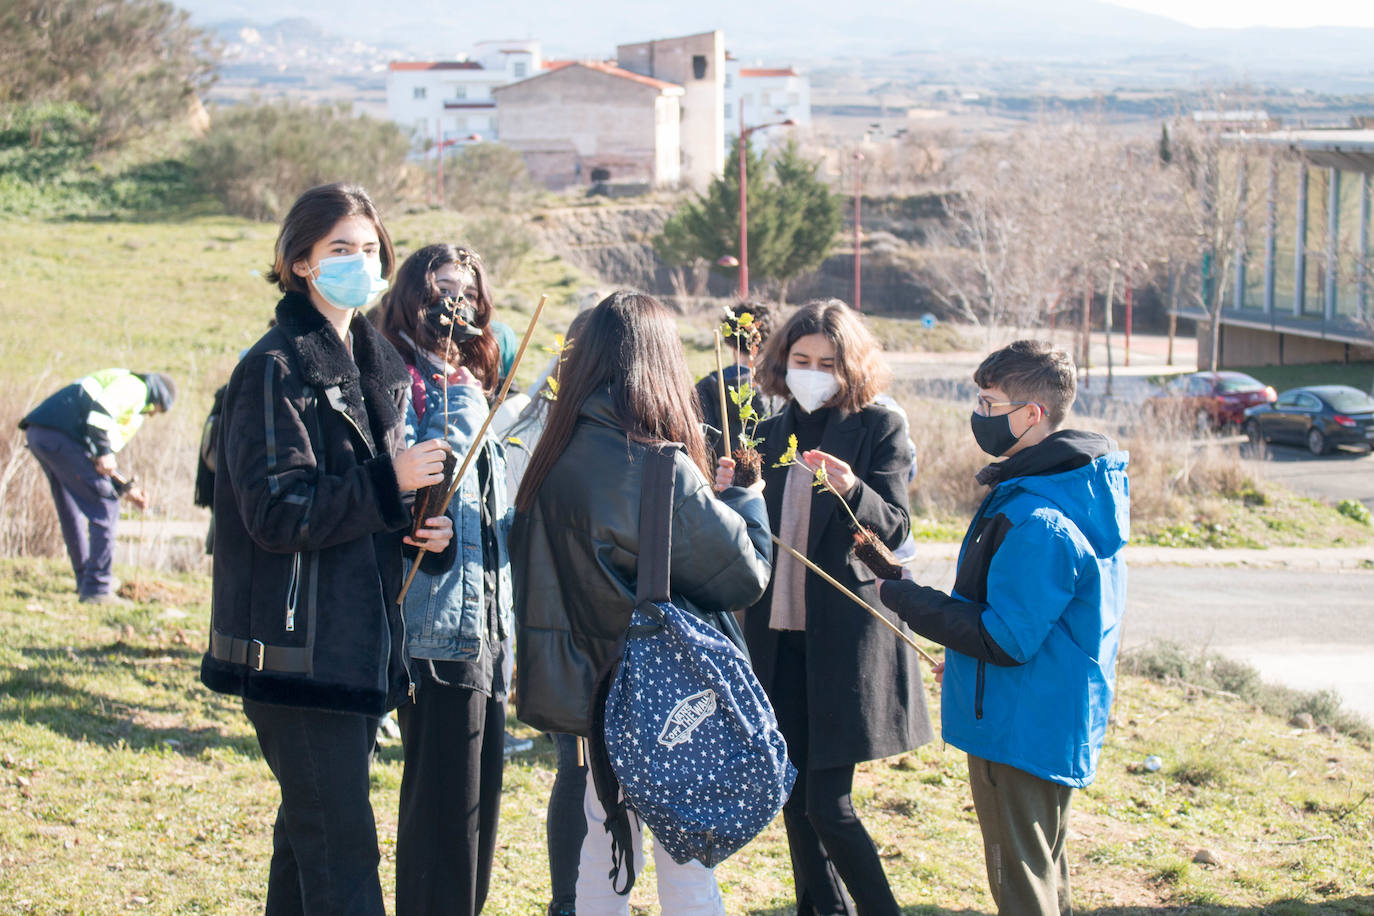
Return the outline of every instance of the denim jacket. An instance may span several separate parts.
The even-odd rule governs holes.
[[[489,432],[485,446],[495,499],[498,566],[498,633],[486,633],[481,507],[476,459],[471,463],[447,512],[453,524],[458,556],[449,572],[433,575],[421,569],[404,600],[407,654],[410,658],[468,662],[493,649],[486,641],[504,642],[512,630],[510,565],[507,538],[512,513],[507,494],[504,449]],[[473,385],[448,385],[447,437],[460,465],[489,410],[480,389]],[[445,434],[444,387],[429,376],[431,365],[411,371],[423,379],[425,409],[418,415],[413,402],[407,406],[406,429],[407,445],[441,436]],[[421,385],[417,382],[413,389],[417,394]]]

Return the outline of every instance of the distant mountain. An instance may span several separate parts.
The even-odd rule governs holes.
[[[1158,55],[1193,57],[1231,69],[1239,79],[1296,70],[1351,71],[1366,79],[1373,74],[1374,29],[1197,29],[1167,18],[1092,0],[859,0],[841,4],[801,0],[699,0],[690,4],[636,4],[590,0],[575,4],[560,0],[464,4],[426,0],[387,5],[367,0],[335,0],[325,12],[294,0],[179,0],[202,26],[228,19],[265,23],[288,16],[306,19],[331,35],[405,49],[416,55],[450,57],[466,51],[476,39],[541,38],[547,56],[599,56],[613,53],[615,44],[724,28],[728,48],[742,58],[805,63],[850,58],[880,58],[917,52],[1067,62],[1107,62]]]

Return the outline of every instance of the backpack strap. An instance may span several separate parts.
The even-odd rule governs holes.
[[[640,499],[639,524],[639,548],[637,564],[636,609],[660,623],[653,626],[631,626],[626,635],[632,638],[656,631],[661,624],[662,614],[655,602],[668,602],[670,594],[671,521],[677,444],[670,443],[662,446],[648,448],[645,453]]]
[[[605,705],[628,639],[649,634],[660,629],[663,613],[654,602],[669,601],[670,543],[676,444],[648,448],[645,452],[639,518],[639,549],[636,591],[636,608],[659,623],[629,626],[612,654],[612,660],[597,680],[591,706],[587,762],[598,799],[606,815],[605,830],[612,835],[612,867],[608,875],[613,890],[619,895],[629,895],[636,881],[628,807],[605,746]],[[623,868],[625,872],[623,888],[615,886]]]
[[[633,851],[633,839],[626,800],[608,754],[605,742],[605,705],[619,665],[620,652],[603,677],[598,681],[593,696],[587,745],[587,767],[598,799],[605,814],[604,829],[610,834],[612,866],[607,876],[615,893],[621,896],[629,895],[637,879]],[[625,871],[623,888],[615,886],[622,867]],[[623,652],[623,638],[620,647]]]

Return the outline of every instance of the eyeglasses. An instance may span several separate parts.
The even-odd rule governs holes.
[[[990,416],[992,410],[1005,407],[1017,407],[1035,404],[1044,410],[1043,406],[1039,405],[1038,402],[1030,401],[1019,402],[1017,401],[993,401],[985,396],[979,395],[976,399],[978,413],[985,416]]]

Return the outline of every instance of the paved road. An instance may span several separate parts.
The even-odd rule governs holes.
[[[1347,498],[1357,499],[1374,511],[1374,451],[1343,448],[1325,456],[1313,456],[1305,449],[1271,443],[1256,456],[1247,459],[1247,464],[1260,476],[1283,484],[1296,492],[1334,505]]]
[[[1327,551],[1282,550],[1238,552],[1174,551],[1183,562],[1211,557],[1214,562],[1197,566],[1153,563],[1156,552],[1131,550],[1124,646],[1129,649],[1164,639],[1199,649],[1210,649],[1257,667],[1264,680],[1304,690],[1331,689],[1340,695],[1346,707],[1374,721],[1374,570],[1361,569],[1357,550],[1332,558]],[[912,568],[920,582],[945,589],[952,585],[956,546],[923,545]],[[1266,555],[1281,568],[1254,568],[1219,564],[1248,561]],[[1374,549],[1364,553],[1374,561]]]
[[[1123,643],[1127,648],[1167,639],[1197,648],[1208,648],[1254,665],[1266,680],[1305,690],[1334,689],[1348,707],[1374,722],[1374,571],[1315,571],[1274,569],[1185,568],[1161,566],[1132,566],[1128,589],[1128,615]]]

